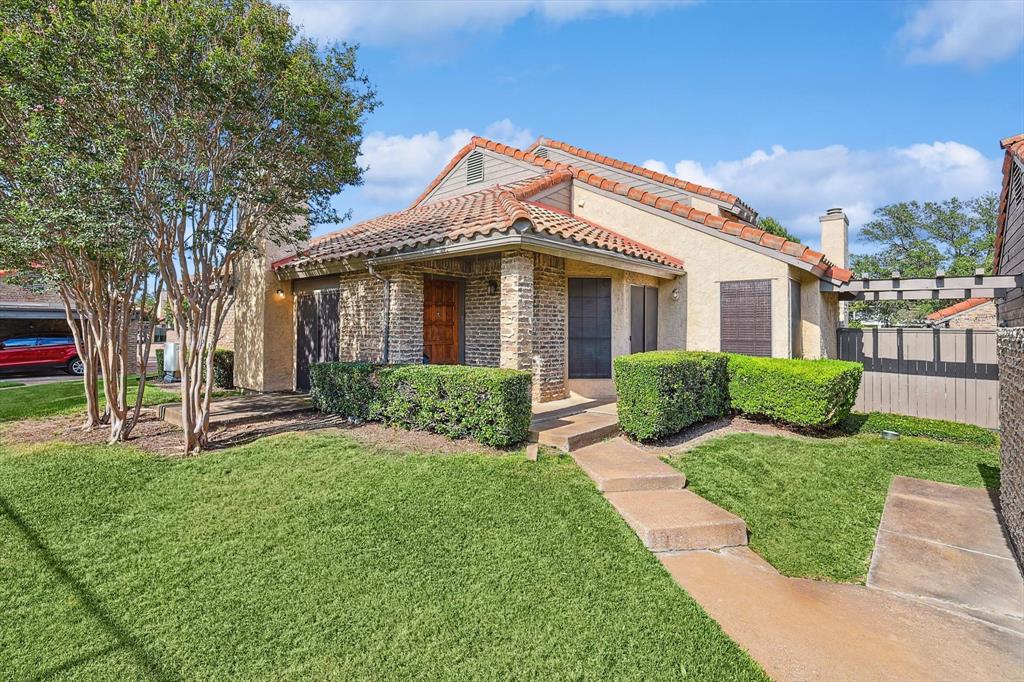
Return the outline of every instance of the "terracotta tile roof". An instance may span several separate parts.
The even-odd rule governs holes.
[[[928,315],[926,319],[930,321],[939,321],[991,301],[991,298],[982,298],[971,298],[957,303],[937,311]]]
[[[695,194],[701,195],[724,202],[738,208],[740,213],[747,212],[756,215],[752,208],[741,200],[735,195],[716,189],[704,186],[633,164],[587,150],[556,140],[541,137],[531,147],[529,152],[541,145],[560,150],[569,154],[615,168],[627,172]]]
[[[996,235],[995,234],[993,269],[995,273],[999,274],[999,264],[1005,230],[1010,188],[1009,184],[1011,171],[1014,163],[1014,156],[1024,164],[1024,133],[1002,139],[1000,145],[1005,152],[1003,167],[1003,176],[1000,196]]]
[[[272,267],[297,266],[311,263],[377,256],[416,247],[456,242],[463,239],[513,231],[514,224],[521,220],[528,222],[533,231],[570,240],[574,242],[681,269],[682,261],[593,223],[524,199],[540,190],[568,180],[570,176],[554,172],[510,188],[499,186],[382,216],[312,240],[303,253],[275,262]]]
[[[777,237],[745,223],[720,217],[694,208],[683,202],[675,201],[567,164],[559,163],[513,147],[479,137],[473,137],[453,158],[411,206],[415,207],[432,192],[465,155],[477,148],[482,148],[520,160],[551,172],[565,172],[577,181],[617,194],[685,219],[799,259],[810,265],[817,276],[843,282],[849,281],[853,272],[834,265],[821,254],[800,243],[782,240]]]

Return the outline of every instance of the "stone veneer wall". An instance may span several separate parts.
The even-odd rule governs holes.
[[[533,388],[535,401],[543,402],[568,397],[566,381],[567,294],[567,279],[564,259],[537,253],[535,257],[533,282],[534,288]]]
[[[379,362],[383,359],[384,283],[364,271],[363,273],[341,275],[339,285],[339,303],[340,317],[339,334],[340,340],[339,359],[343,361],[358,361]]]
[[[1001,464],[1000,489],[1000,507],[1019,565],[1024,572],[1024,326],[997,329],[997,342],[1000,384]]]
[[[497,283],[500,279],[500,258],[496,256],[473,261],[471,275],[465,280],[465,364],[475,366],[498,367],[500,362],[500,297],[498,293],[490,294],[488,288],[490,282]]]

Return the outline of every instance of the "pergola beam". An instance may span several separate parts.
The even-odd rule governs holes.
[[[820,283],[820,291],[844,294],[843,299],[849,299],[849,294],[854,294],[857,300],[889,300],[930,298],[941,299],[950,299],[972,297],[1001,297],[1011,290],[1024,287],[1024,275],[976,275],[962,277],[902,278],[896,277],[869,279],[854,279],[842,285],[824,281]],[[901,297],[865,298],[858,295],[866,292],[877,293],[903,293]]]
[[[1003,298],[1009,293],[1009,289],[985,287],[957,289],[946,288],[941,290],[931,289],[914,290],[845,292],[840,294],[840,300],[884,301],[889,300],[940,300],[974,298]]]

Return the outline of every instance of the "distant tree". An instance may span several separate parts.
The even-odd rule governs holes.
[[[799,238],[792,233],[774,218],[769,216],[759,218],[757,225],[759,228],[769,233],[783,238],[790,241],[796,242],[800,242]]]
[[[873,253],[851,255],[851,267],[859,275],[870,277],[887,277],[896,270],[904,277],[933,277],[939,269],[950,275],[970,275],[979,267],[991,273],[998,203],[994,192],[964,201],[954,197],[941,202],[903,202],[876,208],[874,219],[865,225],[859,236],[860,240],[871,243],[876,247]],[[851,305],[851,310],[860,317],[875,318],[893,324],[919,320],[931,312],[948,305],[950,301],[883,301],[879,302],[858,302]]]

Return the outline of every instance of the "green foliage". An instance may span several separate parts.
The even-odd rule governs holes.
[[[863,370],[862,364],[828,359],[813,360],[753,357],[729,354],[729,394],[732,408],[745,414],[765,417],[798,426],[820,428],[834,425],[848,416],[855,400]]]
[[[673,434],[692,424],[706,419],[723,415],[729,409],[727,357],[723,354],[679,351],[652,351],[615,358],[615,382],[620,426],[624,432],[641,441],[651,440]]]
[[[156,367],[156,377],[159,378],[163,377],[165,375],[164,366],[164,350],[161,348],[154,351],[155,355]]]
[[[790,241],[799,243],[800,239],[792,233],[776,219],[770,216],[761,217],[757,222],[757,227],[771,234],[781,237]]]
[[[21,382],[13,381],[0,380],[0,388],[10,388],[25,385]]]
[[[887,277],[894,271],[899,271],[903,277],[933,277],[940,268],[951,276],[971,275],[979,267],[991,272],[998,202],[994,192],[964,201],[954,197],[941,202],[900,202],[875,209],[875,218],[864,226],[859,235],[859,240],[873,244],[873,253],[851,255],[851,267],[859,275],[870,277]],[[891,324],[920,320],[928,314],[948,305],[949,301],[882,301],[878,302],[854,302],[850,310],[864,319],[878,319]]]
[[[0,391],[0,422],[41,418],[57,415],[80,413],[85,409],[86,400],[82,381],[63,381],[54,383],[20,386]],[[144,389],[143,405],[148,406],[178,401],[180,397],[177,393],[168,391],[147,383]],[[138,383],[135,378],[130,378],[127,385],[128,391],[135,391]],[[99,393],[101,408],[104,403],[102,384]]]
[[[904,438],[897,441],[885,441],[875,434],[817,439],[739,434],[715,438],[669,461],[686,474],[690,490],[744,518],[751,532],[750,546],[785,575],[843,581],[864,581],[890,482],[897,475],[969,486],[995,488],[999,487],[999,454],[994,448],[934,441],[921,438]]]
[[[377,401],[379,394],[379,382],[376,371],[382,366],[363,362],[327,362],[311,364],[310,369],[310,396],[313,406],[322,412],[339,415],[354,420],[363,421],[371,418],[371,403]]]
[[[226,389],[233,389],[234,350],[224,349],[217,349],[214,351],[213,364],[214,387]]]
[[[112,448],[61,444],[31,448],[0,448],[0,545],[2,552],[0,663],[4,678],[20,680],[41,676],[102,680],[318,679],[391,680],[412,677],[442,681],[523,679],[633,680],[765,680],[764,674],[657,562],[569,457],[545,457],[530,463],[520,455],[428,455],[384,450],[337,434],[285,434],[183,461],[158,458],[126,446]]]
[[[997,433],[975,425],[887,413],[873,412],[868,414],[852,413],[838,425],[841,431],[851,434],[864,433],[878,433],[884,430],[894,431],[904,436],[921,437],[950,442],[973,444],[983,446],[999,446],[999,437]]]
[[[502,447],[523,442],[527,437],[531,415],[531,377],[528,372],[476,367],[432,365],[374,365],[366,363],[322,363],[311,367],[311,398],[318,409],[356,419],[378,420],[407,429],[429,431],[453,438],[470,437],[483,444]]]

